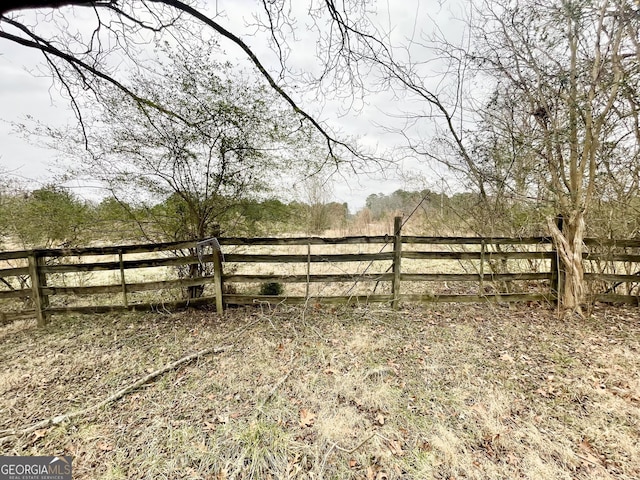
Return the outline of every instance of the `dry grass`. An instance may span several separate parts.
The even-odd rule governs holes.
[[[0,328],[0,361],[4,367],[0,382],[0,430],[30,425],[43,418],[89,406],[145,374],[183,356],[208,346],[233,344],[227,351],[189,364],[92,415],[4,443],[3,454],[41,455],[64,454],[74,457],[74,478],[123,479],[127,478],[384,479],[398,478],[545,479],[640,479],[640,315],[636,309],[595,309],[592,318],[560,320],[543,307],[446,306],[407,309],[397,312],[374,308],[235,310],[221,318],[210,312],[194,311],[170,315],[64,316],[42,331],[27,321]]]

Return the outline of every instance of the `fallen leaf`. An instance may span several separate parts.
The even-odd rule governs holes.
[[[511,452],[510,451],[507,455],[506,462],[511,465],[518,465],[519,463],[519,461],[517,457]]]
[[[113,451],[114,447],[115,446],[111,443],[106,441],[99,441],[97,444],[97,448],[100,450],[107,452]]]
[[[376,480],[377,473],[373,466],[369,466],[366,470],[366,476],[367,480]]]
[[[391,440],[388,442],[388,446],[392,454],[398,456],[403,456],[405,453],[402,447],[401,443],[395,440]]]
[[[581,459],[585,460],[590,463],[598,465],[601,465],[601,460],[598,454],[591,444],[584,438],[579,445],[579,449],[581,452]]]
[[[487,410],[482,403],[475,403],[469,407],[469,411],[470,410],[474,411],[483,416],[487,415]]]
[[[39,439],[45,437],[48,431],[48,429],[41,429],[33,431],[34,441]]]
[[[537,393],[546,398],[549,398],[553,396],[553,389],[550,387],[547,391],[547,389],[540,388],[535,391],[535,393]]]
[[[500,356],[501,360],[511,363],[514,363],[515,361],[513,357],[509,354],[507,353],[505,353]]]
[[[418,445],[418,448],[423,451],[428,452],[432,451],[433,448],[429,442],[425,441],[421,441]]]
[[[212,477],[216,480],[227,480],[228,478],[228,474],[226,469],[224,469],[215,474],[215,477]]]
[[[296,457],[290,460],[288,460],[287,465],[287,477],[295,477],[302,471],[302,467],[299,464],[300,459],[297,455]]]
[[[303,427],[310,427],[314,424],[316,416],[314,413],[309,410],[305,408],[301,409],[300,409],[299,413],[300,417],[300,425]]]

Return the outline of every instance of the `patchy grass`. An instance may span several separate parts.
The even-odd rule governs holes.
[[[535,479],[640,479],[640,312],[636,309],[596,309],[589,319],[560,320],[541,306],[441,306],[407,308],[398,312],[375,308],[301,309],[293,308],[232,310],[224,318],[201,310],[168,315],[138,314],[58,317],[48,329],[36,329],[31,322],[19,322],[0,328],[0,430],[20,428],[46,418],[90,406],[163,365],[206,347],[230,345],[226,352],[201,358],[165,375],[95,413],[3,443],[2,454],[39,455],[64,454],[74,457],[74,478],[125,479],[129,478],[380,479],[406,478]]]

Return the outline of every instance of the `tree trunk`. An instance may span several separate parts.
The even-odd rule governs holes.
[[[204,293],[204,285],[195,285],[187,287],[187,295],[188,299],[194,299],[202,297]],[[188,279],[192,279],[197,278],[203,276],[204,274],[202,265],[198,264],[190,264],[189,267]]]
[[[564,223],[562,232],[551,218],[548,222],[549,227],[565,275],[564,280],[564,290],[561,299],[561,305],[564,310],[582,314],[582,306],[585,301],[585,294],[584,273],[582,257],[585,228],[584,211],[574,211],[564,217]]]

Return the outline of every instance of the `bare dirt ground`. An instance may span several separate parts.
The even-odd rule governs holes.
[[[56,317],[47,329],[37,329],[31,321],[0,327],[0,437],[50,417],[92,406],[153,371],[194,352],[215,346],[226,347],[222,352],[201,357],[164,374],[107,406],[54,426],[5,439],[0,445],[2,455],[72,455],[75,478],[224,479],[331,479],[640,479],[640,309],[597,308],[589,318],[558,319],[553,310],[538,305],[409,307],[397,312],[378,307],[243,309],[229,311],[224,318],[203,310],[171,314],[138,314]]]

